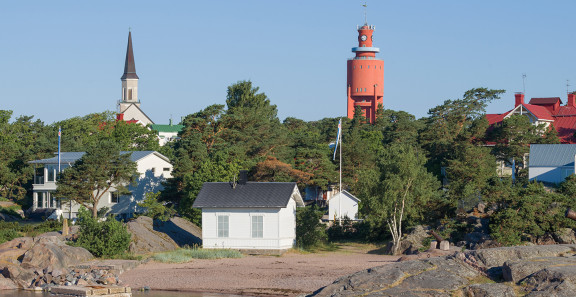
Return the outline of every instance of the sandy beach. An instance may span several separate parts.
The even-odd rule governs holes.
[[[284,296],[294,296],[309,293],[329,284],[339,278],[361,270],[390,263],[398,260],[398,257],[375,254],[368,246],[345,246],[334,252],[309,253],[289,252],[281,256],[247,256],[237,259],[197,260],[180,264],[168,264],[151,261],[121,275],[120,279],[124,284],[136,289],[147,286],[154,290],[169,290],[220,293],[227,294]]]

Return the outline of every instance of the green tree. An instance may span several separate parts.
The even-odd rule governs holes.
[[[441,173],[441,168],[448,166],[448,160],[456,159],[456,155],[460,153],[454,150],[456,144],[461,143],[476,144],[481,142],[484,138],[488,123],[485,118],[485,109],[488,103],[495,99],[499,99],[504,90],[494,90],[483,88],[477,88],[466,91],[462,99],[452,100],[446,100],[443,104],[429,110],[429,116],[423,120],[423,128],[420,132],[419,141],[423,148],[428,152],[429,160],[427,166],[429,170],[439,177]],[[460,146],[462,149],[466,146]]]
[[[57,182],[57,186],[56,197],[60,197],[73,200],[91,210],[93,217],[97,218],[98,205],[100,201],[110,190],[115,189],[122,195],[128,192],[127,185],[133,182],[137,174],[136,165],[130,158],[131,153],[121,154],[117,144],[106,140],[102,140],[95,146],[89,148],[83,156],[70,167],[62,171],[60,179]]]
[[[312,249],[322,244],[326,241],[327,237],[324,227],[320,220],[324,212],[313,206],[307,206],[309,207],[298,208],[296,216],[296,243],[298,247],[305,249]]]
[[[176,214],[176,210],[173,207],[165,205],[166,204],[159,201],[160,192],[155,193],[153,192],[149,192],[145,194],[145,198],[142,202],[138,203],[138,206],[146,208],[144,215],[160,221],[167,221]]]
[[[393,239],[393,254],[397,252],[402,234],[404,221],[422,221],[423,215],[427,210],[427,204],[439,196],[439,182],[425,169],[426,158],[424,154],[408,144],[394,143],[385,148],[379,159],[378,164],[381,174],[376,186],[372,188],[371,194],[365,197],[363,210],[370,221],[376,220],[385,221]]]
[[[515,169],[518,173],[520,168],[525,166],[525,160],[529,151],[530,144],[545,143],[559,143],[558,137],[554,135],[556,130],[552,127],[547,128],[545,124],[533,125],[527,115],[513,115],[504,119],[500,125],[494,127],[489,137],[496,142],[493,153],[498,159],[503,161],[510,165],[514,162],[516,167]]]
[[[26,194],[26,190],[30,188],[34,169],[28,162],[28,161],[40,158],[48,157],[55,145],[52,144],[46,134],[46,128],[40,120],[33,121],[33,117],[27,116],[21,116],[17,118],[11,123],[12,111],[4,110],[0,110],[0,150],[2,153],[0,156],[0,197],[22,201]],[[53,144],[57,143],[55,137]]]

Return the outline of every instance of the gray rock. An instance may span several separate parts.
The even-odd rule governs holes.
[[[474,284],[468,286],[463,289],[464,296],[471,297],[512,297],[516,296],[515,292],[514,292],[513,288],[505,284],[497,283],[486,283],[484,284]]]
[[[153,221],[151,218],[144,216],[140,216],[135,220],[128,222],[127,225],[128,230],[132,235],[132,242],[130,245],[130,252],[137,254],[145,254],[175,250],[179,247],[177,243],[167,235],[165,233],[159,232],[154,230]]]
[[[25,253],[21,263],[22,267],[27,268],[37,267],[53,269],[56,268],[65,268],[72,265],[76,265],[83,262],[88,261],[94,258],[92,254],[85,249],[80,247],[74,247],[67,245],[59,236],[51,236],[47,237],[34,238],[35,244]]]
[[[19,287],[16,283],[9,278],[7,278],[2,275],[0,275],[0,290],[11,290],[18,289]]]
[[[551,245],[547,246],[527,246],[505,247],[470,251],[469,253],[482,262],[487,267],[503,266],[506,261],[510,261],[524,259],[529,259],[541,257],[554,257],[570,255],[574,255],[576,250],[576,245]]]
[[[576,244],[576,235],[573,229],[569,228],[563,228],[553,233],[552,235],[556,242],[562,244]]]
[[[157,220],[154,221],[154,230],[165,233],[181,247],[186,246],[202,245],[202,230],[197,226],[191,222],[185,219],[178,217],[174,217],[165,222]]]
[[[531,275],[539,271],[548,267],[555,266],[576,266],[576,257],[545,257],[543,258],[535,258],[522,260],[508,261],[505,263],[502,269],[503,271],[503,276],[506,281],[510,281],[516,283],[523,281],[526,277]]]

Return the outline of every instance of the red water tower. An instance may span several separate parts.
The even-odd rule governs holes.
[[[384,65],[384,61],[376,58],[375,54],[379,52],[379,48],[373,47],[373,32],[376,27],[366,24],[358,28],[358,39],[359,45],[351,50],[357,55],[347,61],[347,117],[353,119],[355,108],[359,105],[364,116],[372,123],[375,121],[376,111],[379,104],[383,104]]]

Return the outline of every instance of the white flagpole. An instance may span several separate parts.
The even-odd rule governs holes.
[[[339,175],[339,193],[340,197],[339,202],[339,224],[341,227],[341,217],[342,219],[341,210],[341,202],[343,197],[342,196],[342,134],[341,123],[340,125],[340,134],[341,134],[339,139],[340,145],[340,151],[339,158],[340,156]]]

